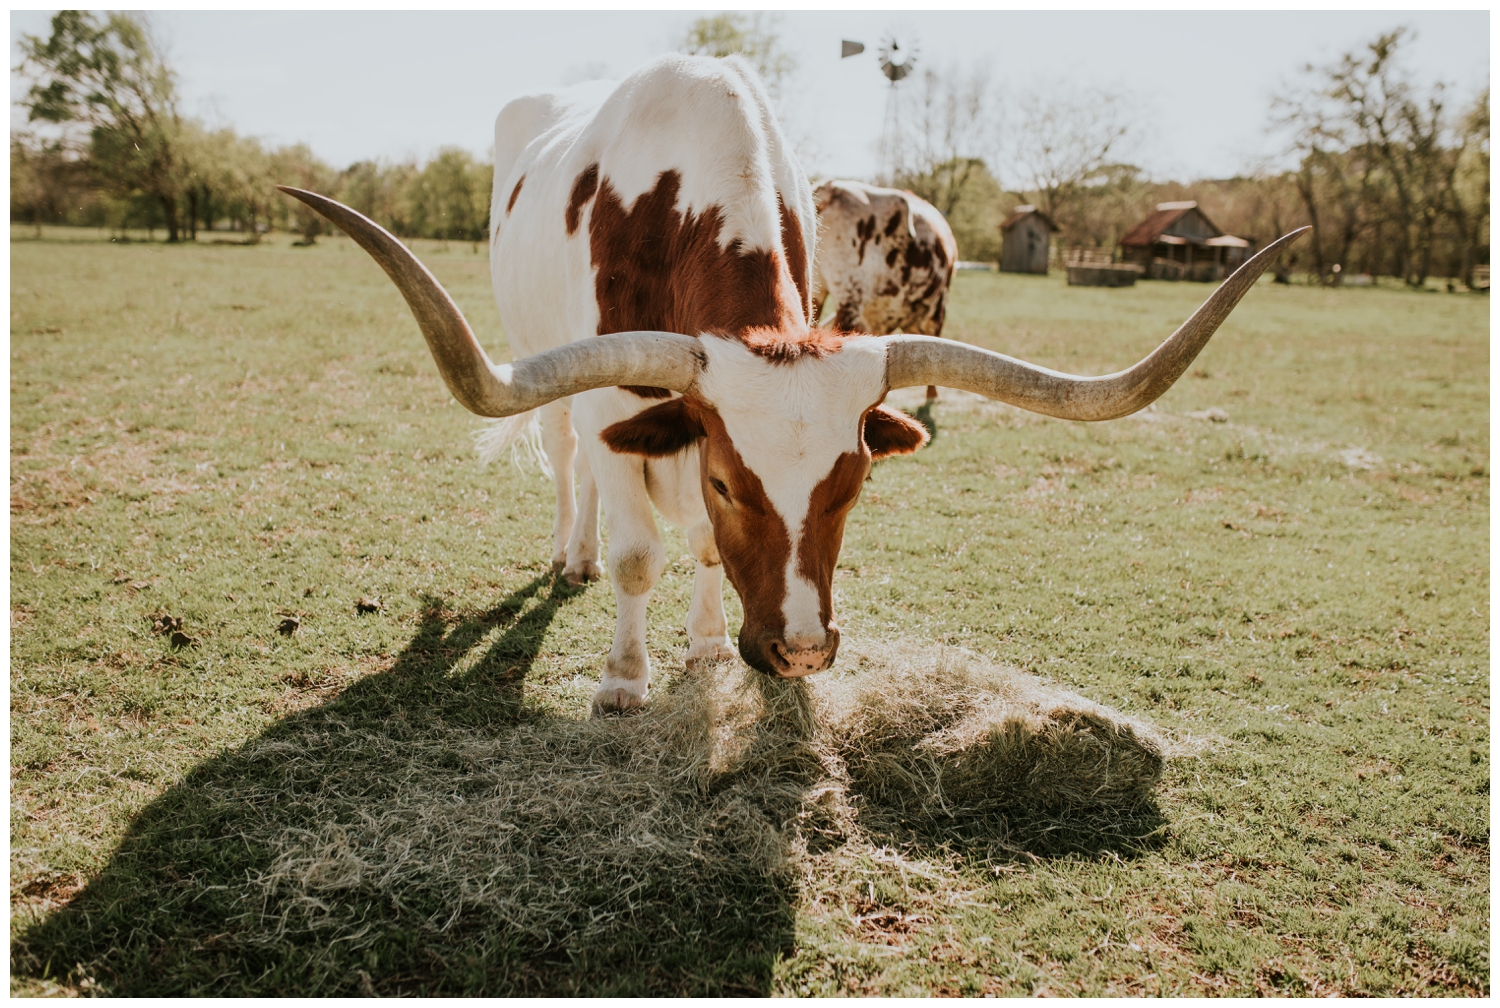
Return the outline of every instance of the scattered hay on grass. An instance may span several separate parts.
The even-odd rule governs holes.
[[[679,676],[636,717],[586,721],[545,718],[495,737],[480,732],[416,739],[379,732],[348,740],[398,784],[378,801],[316,829],[288,831],[266,839],[278,848],[273,864],[259,879],[258,928],[271,941],[296,917],[310,934],[351,935],[361,930],[342,912],[391,895],[423,913],[423,928],[439,932],[476,917],[535,948],[616,948],[624,935],[686,930],[697,940],[724,940],[724,926],[770,953],[791,921],[793,863],[800,854],[863,841],[859,807],[875,801],[899,817],[933,820],[1038,812],[1058,816],[1132,810],[1146,801],[1162,770],[1168,746],[1152,727],[960,650],[909,645],[855,647],[849,672],[798,682],[779,682],[726,663],[706,674]],[[280,760],[309,756],[263,742]]]
[[[897,860],[920,869],[892,828],[962,818],[1010,851],[1015,837],[1006,816],[1038,810],[1057,816],[1134,808],[1148,798],[1168,749],[1152,728],[960,650],[905,645],[851,648],[843,672],[807,680],[777,681],[730,663],[672,677],[639,716],[580,721],[532,711],[510,727],[471,727],[376,704],[378,674],[200,770],[138,822],[92,901],[109,908],[67,937],[66,909],[20,939],[18,952],[81,963],[80,976],[117,993],[226,991],[224,977],[283,976],[302,994],[459,991],[498,993],[766,993],[775,961],[793,947],[801,892],[844,862]],[[219,958],[215,976],[159,986],[176,948],[184,974],[192,974],[209,946]],[[142,900],[190,909],[170,915],[175,934],[140,935],[139,922],[154,917]],[[159,965],[133,981],[119,971],[136,943]],[[89,893],[71,909],[88,918]],[[877,914],[912,913],[872,903]]]

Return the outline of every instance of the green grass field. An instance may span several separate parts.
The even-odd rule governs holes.
[[[1179,745],[1152,805],[1110,828],[1014,813],[917,821],[855,795],[837,828],[816,825],[821,769],[795,723],[792,688],[757,682],[764,724],[727,764],[686,714],[705,688],[680,673],[692,565],[675,531],[649,619],[660,683],[650,713],[621,721],[586,720],[613,622],[608,585],[569,590],[548,575],[553,489],[538,473],[475,465],[468,439],[477,421],[449,400],[399,294],[347,240],[292,249],[286,236],[245,248],[23,239],[12,230],[12,992],[19,994],[1333,994],[1489,994],[1488,300],[1471,295],[1259,286],[1154,410],[1106,425],[1069,424],[945,392],[930,448],[878,466],[849,523],[836,589],[846,639],[959,645],[1155,723]],[[960,274],[947,335],[1065,370],[1100,374],[1138,360],[1207,297],[1206,286],[1150,283],[1122,290],[1068,289],[1060,279]],[[500,360],[506,358],[482,248],[420,243],[418,249]],[[695,816],[712,841],[687,849],[663,834],[668,813]],[[580,835],[615,860],[588,876],[577,867]]]

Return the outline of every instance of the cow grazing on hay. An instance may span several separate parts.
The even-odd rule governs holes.
[[[448,294],[400,241],[351,209],[313,193],[283,188],[333,221],[377,260],[405,296],[454,399],[481,417],[510,417],[541,409],[544,441],[558,476],[557,544],[563,569],[579,581],[599,570],[595,499],[602,502],[610,530],[609,571],[617,602],[616,632],[594,703],[595,714],[639,708],[648,693],[645,605],[666,561],[651,506],[685,531],[697,563],[688,623],[688,659],[713,659],[732,654],[722,602],[723,573],[744,601],[738,649],[748,665],[790,678],[829,668],[840,641],[830,594],[845,521],[874,458],[912,452],[928,438],[918,423],[881,404],[890,388],[941,383],[1070,420],[1107,420],[1139,411],[1171,386],[1290,236],[1269,247],[1222,286],[1175,334],[1132,369],[1103,377],[1077,377],[931,336],[868,337],[812,326],[811,277],[816,222],[809,184],[787,147],[760,82],[742,61],[672,56],[656,60],[611,89],[592,87],[516,99],[498,116],[491,252],[494,289],[516,362],[493,365]],[[579,442],[580,516],[567,477]]]
[[[832,326],[841,331],[886,335],[899,333],[941,336],[946,312],[946,301],[957,259],[957,245],[952,231],[940,210],[908,191],[877,187],[854,181],[828,180],[813,192],[819,220],[819,252],[815,269],[814,319],[821,316],[825,300],[832,295],[836,307]],[[936,397],[936,388],[928,387],[928,401]]]

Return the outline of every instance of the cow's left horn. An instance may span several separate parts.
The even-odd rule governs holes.
[[[1138,412],[1163,394],[1184,372],[1239,301],[1282,250],[1311,228],[1301,228],[1272,243],[1233,273],[1177,331],[1145,358],[1127,370],[1099,377],[1079,376],[1058,372],[977,347],[935,337],[917,336],[887,336],[886,384],[889,389],[932,384],[970,391],[1036,412],[1065,419],[1091,421],[1111,420]]]
[[[424,265],[394,236],[355,210],[315,193],[286,186],[276,188],[298,199],[342,229],[374,258],[403,294],[424,335],[441,374],[454,398],[471,412],[488,417],[503,417],[521,413],[574,393],[615,385],[647,386],[686,392],[693,387],[705,359],[699,341],[687,335],[663,332],[629,332],[586,338],[504,365],[494,365],[475,338],[461,311]]]

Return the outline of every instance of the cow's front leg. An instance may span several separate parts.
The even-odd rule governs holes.
[[[646,611],[650,594],[665,566],[665,551],[652,511],[646,485],[643,460],[636,456],[595,455],[592,460],[609,529],[609,571],[617,606],[614,641],[605,664],[601,685],[592,702],[593,716],[635,710],[644,704],[649,686],[651,668],[646,646]]]
[[[723,571],[711,524],[706,518],[687,530],[688,543],[696,561],[692,596],[687,623],[689,646],[685,663],[689,669],[736,657],[736,652],[729,639],[722,594]]]

